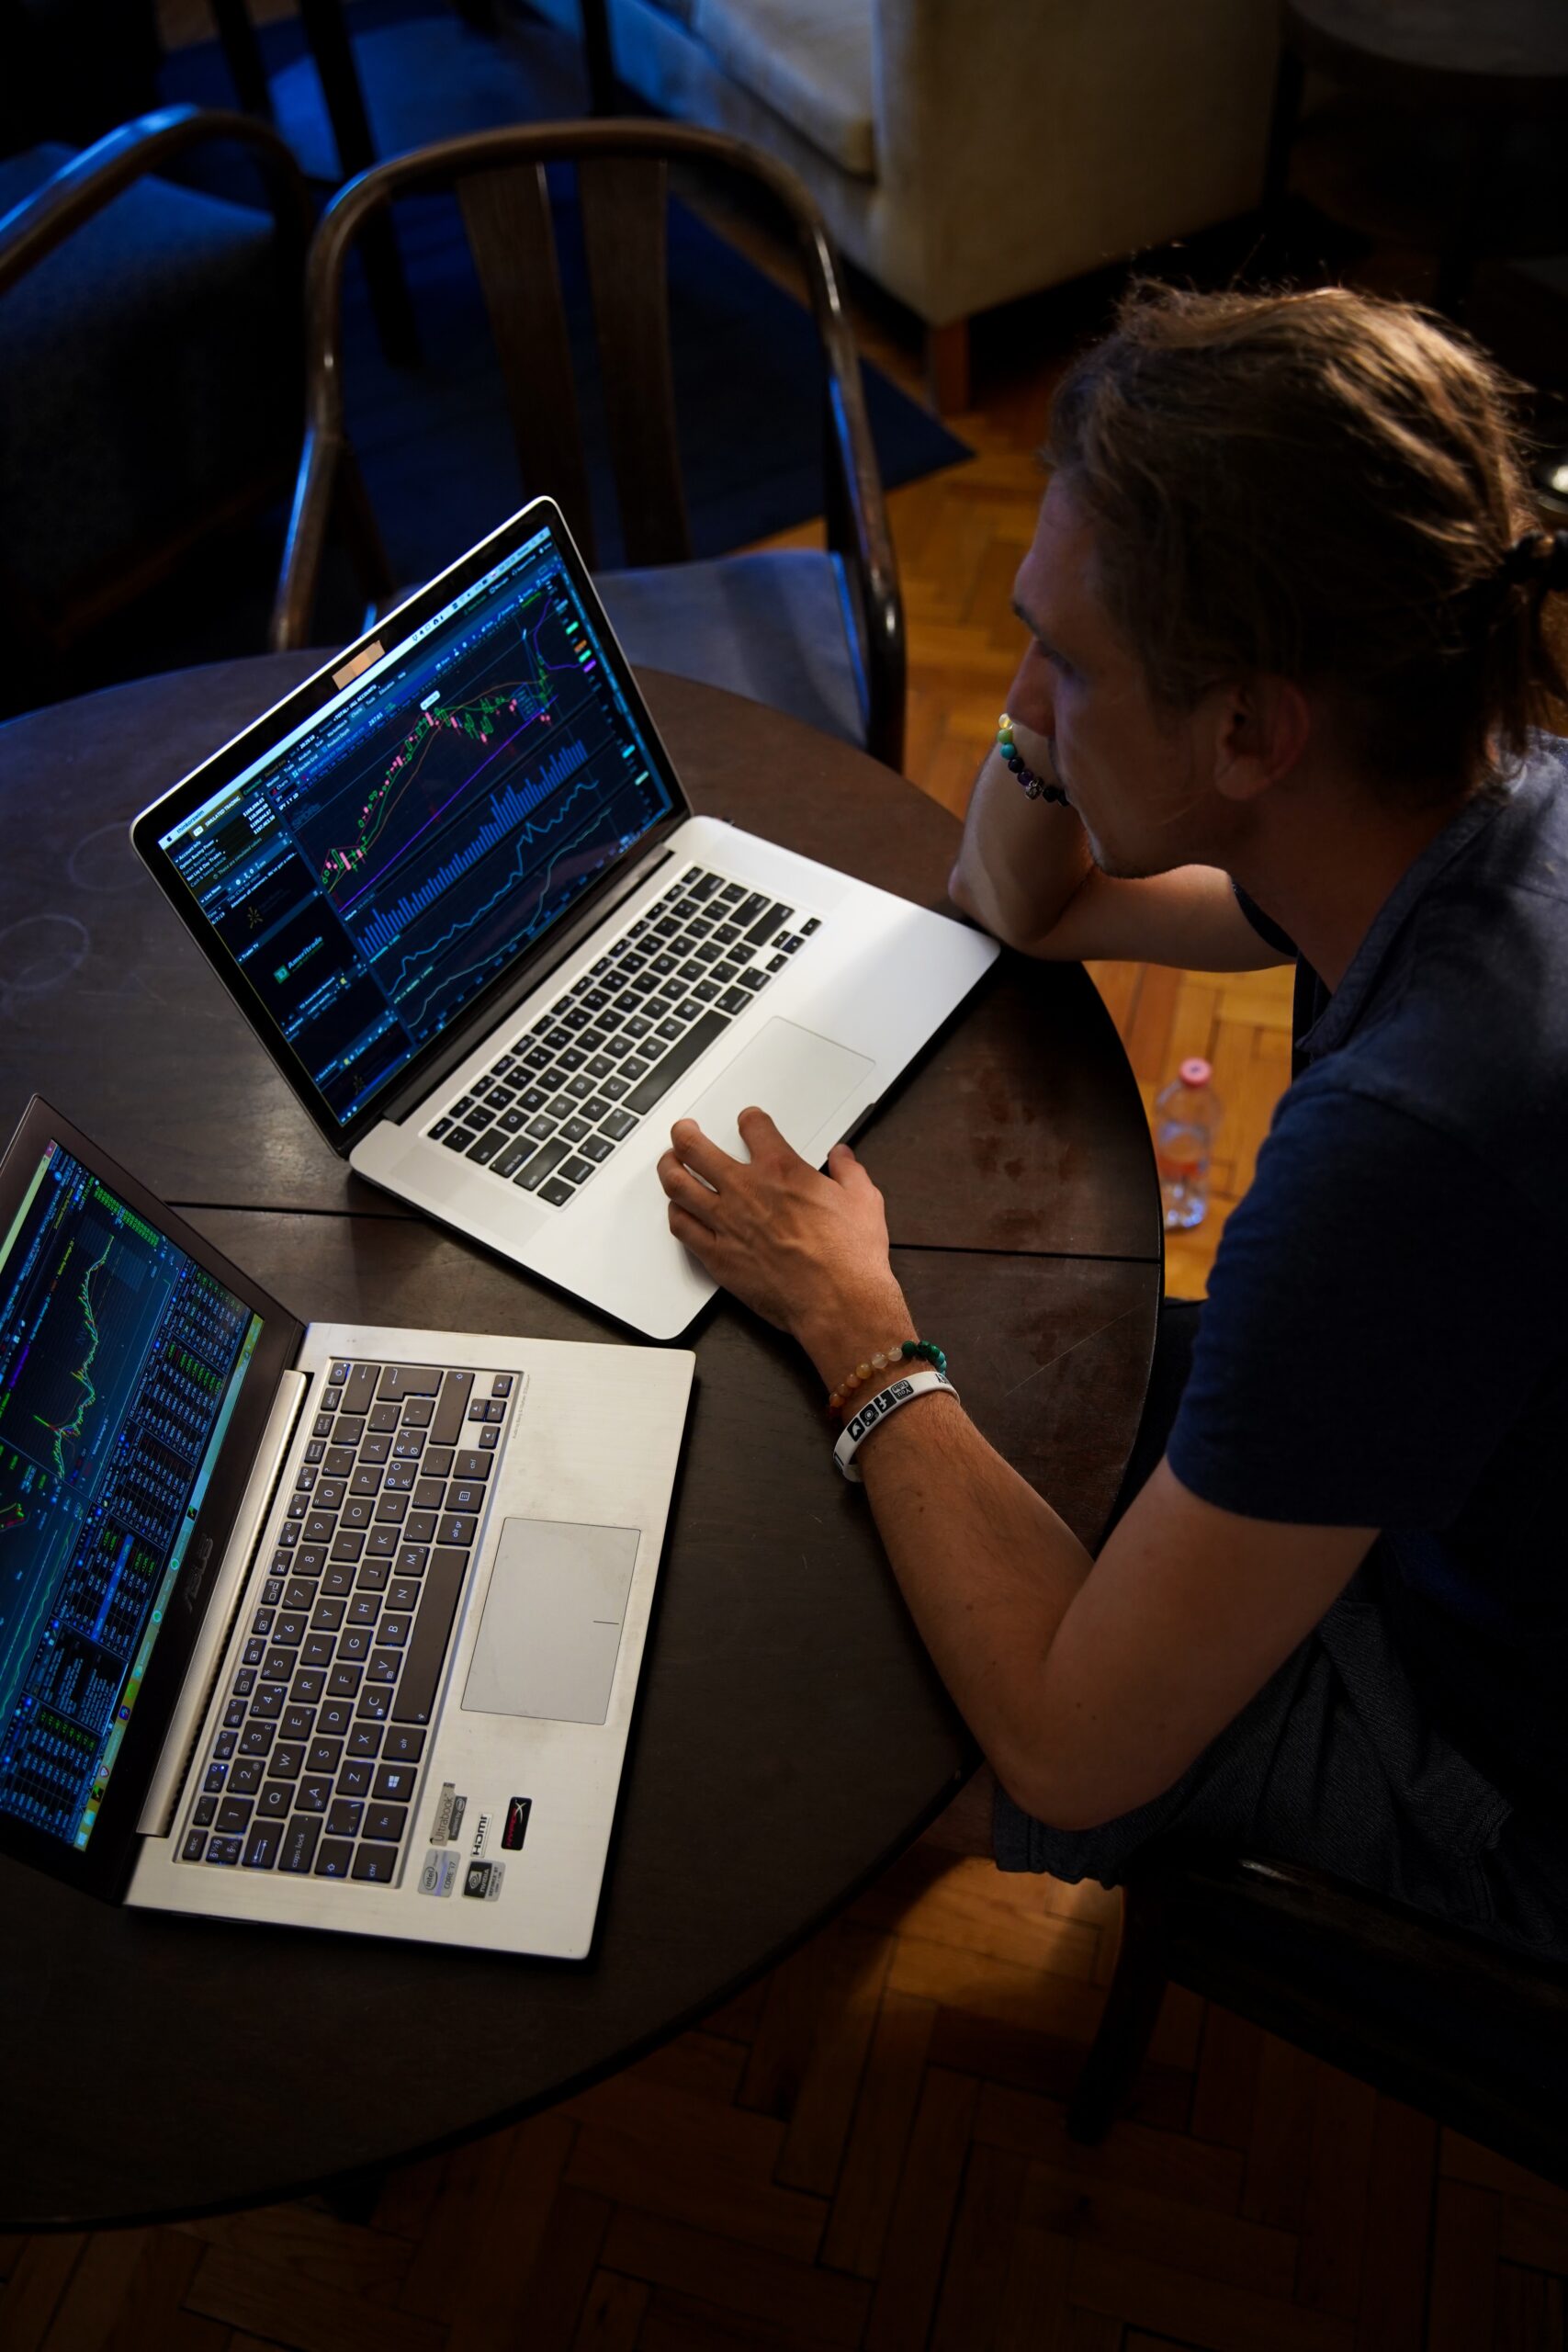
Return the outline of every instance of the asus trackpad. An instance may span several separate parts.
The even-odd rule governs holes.
[[[639,1540],[638,1530],[509,1518],[504,1521],[462,1703],[465,1711],[592,1724],[605,1722],[626,1601]]]
[[[827,1121],[856,1091],[875,1065],[870,1058],[777,1016],[767,1023],[756,1039],[745,1047],[682,1115],[694,1117],[706,1136],[731,1156],[745,1160],[750,1156],[736,1126],[739,1112],[752,1103],[764,1109],[794,1148],[804,1152]]]

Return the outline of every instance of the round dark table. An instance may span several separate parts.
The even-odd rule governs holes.
[[[99,1905],[45,1877],[1,1863],[0,2001],[9,2042],[0,2213],[6,2228],[83,2227],[273,2200],[501,2125],[625,2063],[709,2009],[832,1915],[908,1842],[965,1779],[976,1754],[908,1621],[862,1498],[832,1472],[821,1401],[804,1359],[723,1299],[694,1329],[699,1378],[592,1957],[570,1966],[193,1920]],[[313,658],[289,655],[135,683],[0,728],[0,773],[15,847],[0,876],[0,1133],[37,1089],[301,1315],[585,1339],[619,1337],[596,1317],[363,1185],[320,1139],[130,853],[124,828],[137,809],[310,670]],[[942,1337],[976,1422],[1090,1546],[1098,1542],[1135,1433],[1151,1356],[1163,1265],[1158,1195],[1142,1104],[1111,1023],[1082,969],[1004,959],[858,1143],[886,1197],[897,1268],[919,1327]],[[952,817],[861,753],[716,691],[653,673],[647,696],[694,803],[927,904],[941,904],[958,832]]]

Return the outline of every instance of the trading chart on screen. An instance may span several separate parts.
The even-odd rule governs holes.
[[[219,943],[249,981],[339,1125],[354,1120],[421,1048],[563,914],[582,890],[674,805],[601,657],[572,581],[547,531],[541,532],[454,601],[299,732],[162,839]]]
[[[60,1145],[49,1147],[0,1250],[0,1811],[81,1848],[90,1837],[171,1600],[216,1455],[263,1327],[251,1309],[121,1201]]]

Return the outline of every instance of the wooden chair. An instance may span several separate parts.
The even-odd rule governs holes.
[[[1168,1856],[1126,1884],[1121,1951],[1100,2030],[1068,2107],[1068,2132],[1091,2143],[1109,2131],[1141,2066],[1167,1983],[1180,1983],[1565,2188],[1568,2181],[1568,1967],[1540,1962],[1317,1871],[1266,1860]]]
[[[288,480],[299,447],[294,387],[301,348],[300,280],[312,219],[302,177],[277,134],[245,117],[184,107],[160,110],[121,126],[77,154],[49,146],[0,162],[0,570],[5,700],[37,703],[66,689],[65,657],[87,631],[141,594],[210,534],[265,507]],[[237,142],[259,165],[272,211],[268,214],[198,194],[158,176],[198,146]]]
[[[587,254],[604,409],[628,571],[598,575],[610,616],[630,659],[738,690],[858,741],[896,768],[902,762],[905,654],[898,582],[856,356],[824,224],[810,198],[786,169],[723,135],[657,123],[599,121],[520,127],[453,139],[382,164],[349,183],[323,214],[310,256],[307,285],[308,428],[271,635],[280,650],[309,642],[328,526],[335,510],[351,521],[363,588],[378,607],[395,590],[344,425],[341,317],[344,272],[357,240],[400,197],[455,189],[492,327],[524,484],[556,497],[590,566],[596,561],[585,456],[569,347],[546,165],[574,164]],[[671,166],[692,180],[750,192],[787,224],[806,277],[824,357],[827,554],[800,550],[694,562],[680,469],[665,291],[666,209]]]

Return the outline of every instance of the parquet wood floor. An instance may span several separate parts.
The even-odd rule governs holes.
[[[1169,1995],[1131,2113],[1097,2151],[1066,2138],[1063,2098],[1096,2017],[1114,1948],[1116,1900],[1099,1889],[1003,1882],[989,1865],[918,1847],[834,1925],[698,2029],[581,2098],[454,2154],[389,2174],[366,2220],[344,2220],[316,2199],[165,2229],[0,2241],[0,2342],[7,2352],[1546,2352],[1563,2344],[1568,2197],[1184,1992]]]
[[[1066,2138],[1064,2099],[1097,2018],[1114,1954],[1118,1899],[1097,1888],[1015,1881],[923,1845],[901,1859],[846,1915],[700,2027],[581,2098],[458,2152],[391,2173],[365,2219],[345,2220],[317,2199],[167,2229],[0,2241],[0,2352],[1560,2352],[1568,2339],[1568,2196],[1183,1991],[1170,1994],[1129,2117],[1093,2152]],[[1018,655],[1009,584],[1032,527],[1051,361],[1016,354],[981,375],[982,405],[958,422],[976,458],[896,493],[891,505],[911,626],[910,775],[960,811]],[[1095,970],[1147,1100],[1183,1053],[1206,1052],[1227,1112],[1210,1221],[1169,1250],[1168,1287],[1196,1295],[1288,1074],[1289,975],[1193,976],[1113,964]],[[873,319],[860,319],[866,351],[913,388],[913,352]]]

